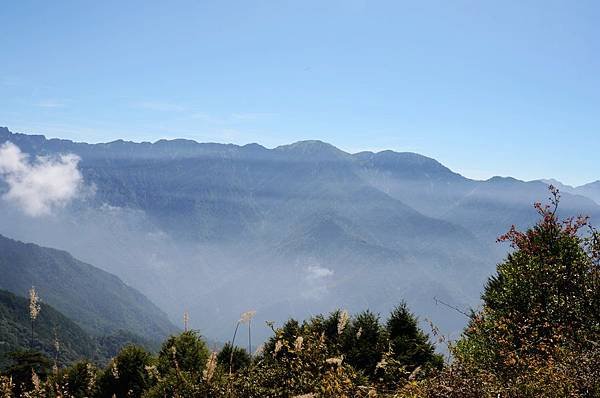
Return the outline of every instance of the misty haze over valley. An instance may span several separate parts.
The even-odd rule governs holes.
[[[415,153],[390,151],[347,153],[321,141],[304,141],[269,149],[257,144],[236,145],[177,140],[136,143],[121,140],[102,144],[88,144],[16,133],[0,127],[0,233],[3,237],[66,251],[78,260],[117,276],[134,291],[126,294],[134,295],[148,317],[159,317],[154,335],[144,328],[143,316],[130,325],[135,333],[151,337],[183,327],[183,313],[190,312],[190,325],[212,340],[227,341],[241,312],[257,310],[254,329],[257,343],[272,334],[263,321],[272,320],[280,325],[291,316],[300,320],[341,307],[353,312],[368,309],[385,314],[404,299],[422,321],[428,320],[455,337],[465,325],[465,317],[441,302],[465,311],[478,306],[483,284],[510,247],[495,242],[516,220],[520,229],[531,225],[537,216],[531,204],[546,199],[549,182],[562,189],[561,213],[568,215],[587,214],[594,221],[600,217],[600,181],[579,187],[566,187],[555,181],[522,181],[508,177],[496,177],[483,181],[467,179],[434,160]],[[52,291],[53,278],[38,281],[35,286]],[[30,282],[0,288],[18,291]]]

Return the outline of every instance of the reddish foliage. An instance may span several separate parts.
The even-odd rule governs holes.
[[[498,238],[497,242],[510,242],[511,247],[522,251],[526,253],[531,254],[538,252],[540,248],[536,242],[539,242],[541,231],[553,231],[552,238],[562,234],[566,234],[570,236],[576,236],[583,227],[589,226],[589,216],[584,216],[570,217],[563,220],[559,221],[556,214],[560,200],[560,191],[550,184],[549,188],[551,195],[549,199],[550,204],[543,205],[541,202],[536,202],[534,206],[541,218],[536,227],[524,232],[517,230],[516,226],[512,225],[509,231]]]

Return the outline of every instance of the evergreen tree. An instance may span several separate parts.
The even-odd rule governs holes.
[[[236,346],[232,347],[231,343],[227,343],[220,351],[217,356],[217,362],[222,368],[228,372],[231,358],[233,358],[232,365],[232,371],[235,372],[246,368],[250,365],[251,361],[251,357],[246,350]],[[233,356],[232,353],[232,348],[233,350]]]
[[[62,387],[64,391],[72,397],[89,397],[94,396],[96,389],[96,380],[97,370],[95,366],[89,362],[85,361],[81,361],[74,364],[65,369],[60,376],[57,381]]]
[[[361,371],[366,375],[372,378],[375,374],[376,367],[387,348],[387,342],[384,330],[379,321],[379,317],[371,311],[367,310],[358,314],[351,322],[343,334],[344,340],[342,348],[342,352],[348,363],[356,369]]]
[[[152,355],[140,347],[130,345],[121,350],[117,357],[112,360],[102,374],[98,382],[98,389],[99,397],[104,398],[111,398],[114,394],[118,397],[141,397],[142,393],[152,385],[152,381],[146,368],[153,365],[153,360]]]
[[[409,310],[405,302],[401,302],[391,313],[386,325],[386,329],[390,344],[391,352],[391,357],[411,371],[420,366],[428,365],[436,367],[441,367],[443,363],[443,358],[434,352],[434,348],[427,336],[418,326],[418,320]]]

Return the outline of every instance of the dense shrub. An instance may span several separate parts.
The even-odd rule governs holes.
[[[16,351],[8,354],[11,364],[4,373],[7,376],[12,379],[15,395],[19,395],[24,391],[30,390],[34,388],[33,382],[36,377],[43,380],[51,371],[51,360],[41,352],[30,350],[24,351]]]
[[[413,392],[419,391],[420,396],[493,397],[593,397],[600,396],[600,284],[600,246],[597,232],[588,225],[586,218],[571,218],[561,221],[557,216],[559,200],[558,191],[552,190],[551,204],[546,206],[534,205],[541,216],[539,222],[524,233],[513,228],[498,240],[510,242],[514,250],[497,268],[497,273],[489,279],[482,296],[483,304],[482,310],[474,314],[462,338],[451,348],[455,361],[442,372],[419,386],[411,386]]]
[[[92,397],[98,395],[97,382],[98,369],[91,362],[83,361],[74,364],[62,371],[54,380],[56,385],[59,386],[61,394],[68,397]]]
[[[197,332],[192,330],[184,332],[176,336],[172,336],[165,341],[162,346],[158,356],[158,370],[161,374],[165,375],[172,371],[177,367],[182,371],[189,372],[201,373],[205,366],[210,354],[206,344],[202,339]]]

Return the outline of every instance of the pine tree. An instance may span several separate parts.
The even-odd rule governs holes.
[[[405,366],[410,372],[419,366],[430,365],[436,367],[440,367],[443,361],[441,355],[435,354],[433,345],[429,341],[428,336],[418,327],[418,320],[409,310],[405,302],[403,302],[392,311],[386,324],[386,328],[392,352],[391,357]]]

